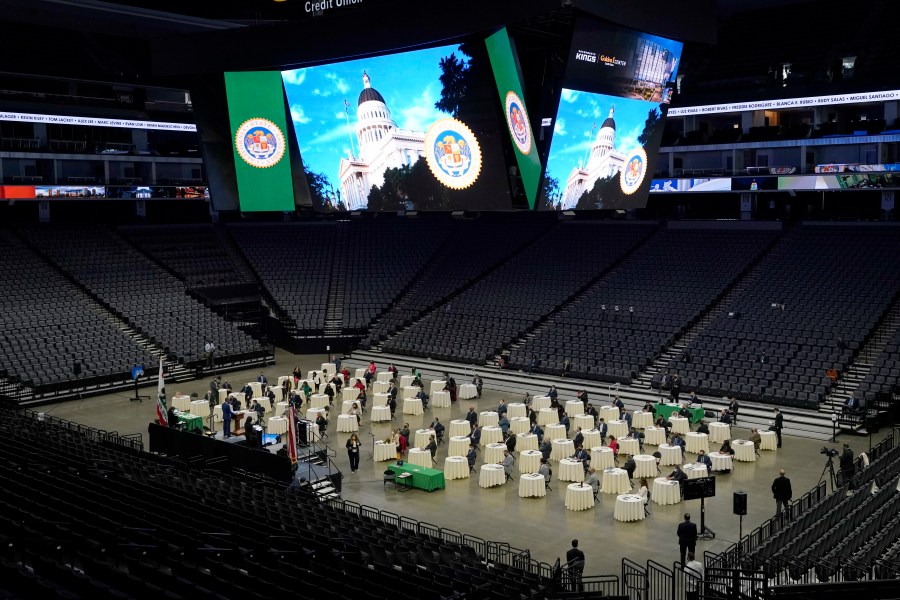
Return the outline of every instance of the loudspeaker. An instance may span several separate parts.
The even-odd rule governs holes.
[[[735,491],[733,494],[733,514],[745,516],[747,513],[747,496],[746,492],[740,491]]]

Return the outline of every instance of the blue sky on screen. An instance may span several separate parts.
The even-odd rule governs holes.
[[[455,52],[458,58],[466,59],[458,50],[458,45],[439,47],[330,64],[282,72],[292,120],[303,160],[310,170],[324,174],[337,189],[339,184],[338,171],[340,159],[348,156],[352,142],[355,155],[360,151],[355,133],[357,100],[363,88],[363,71],[367,72],[371,80],[371,86],[382,94],[394,120],[399,128],[424,132],[435,120],[447,116],[433,106],[440,98],[442,86],[439,79],[441,72],[439,65],[440,59]],[[344,109],[344,99],[349,103],[349,126]]]
[[[656,103],[562,88],[561,95],[546,171],[563,185],[572,169],[584,164],[591,146],[603,121],[607,118],[610,108],[614,106],[614,119],[616,123],[616,133],[615,148],[622,152],[627,152],[638,145],[637,138],[642,133],[649,111],[660,106]]]

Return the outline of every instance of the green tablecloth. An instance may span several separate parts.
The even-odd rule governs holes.
[[[183,425],[186,431],[202,431],[203,427],[203,417],[189,413],[179,412],[178,415],[180,425]]]
[[[680,410],[680,405],[674,405],[658,403],[655,406],[657,416],[663,415],[668,421],[673,413],[678,413]],[[704,409],[700,408],[688,408],[691,414],[690,419],[690,423],[697,423],[704,417]]]
[[[401,485],[408,485],[428,491],[445,488],[445,480],[443,471],[438,470],[407,463],[402,465],[394,464],[389,465],[388,469],[394,472],[395,478],[402,473],[410,473],[411,477],[407,478],[405,482],[396,478],[397,483]]]

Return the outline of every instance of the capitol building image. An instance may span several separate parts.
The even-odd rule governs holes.
[[[363,89],[358,96],[356,134],[359,144],[358,155],[340,159],[339,177],[342,196],[349,211],[367,208],[369,192],[373,186],[380,187],[384,182],[384,174],[387,169],[413,165],[419,158],[425,155],[424,141],[426,133],[422,132],[399,129],[394,121],[382,95],[372,86],[368,74],[363,72]]]
[[[609,110],[609,115],[602,124],[592,145],[589,157],[586,165],[577,167],[572,170],[567,180],[562,196],[561,209],[574,209],[582,195],[592,189],[598,179],[605,179],[613,176],[623,168],[625,155],[615,149],[616,125],[613,117],[614,107]]]

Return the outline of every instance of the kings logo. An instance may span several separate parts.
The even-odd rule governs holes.
[[[273,166],[279,162],[285,153],[285,139],[283,133],[272,121],[262,118],[252,118],[242,123],[235,135],[235,147],[238,154],[244,161],[251,166],[259,168],[267,168]]]
[[[477,179],[480,173],[482,163],[480,147],[474,133],[463,123],[451,117],[436,121],[426,132],[425,141],[426,162],[434,176],[445,186],[452,189],[463,189],[472,185]]]
[[[516,146],[523,155],[528,155],[532,147],[532,135],[528,116],[524,104],[515,92],[509,91],[506,96],[505,105],[506,119],[511,136]]]
[[[620,186],[622,190],[626,195],[630,195],[637,191],[644,179],[647,171],[647,157],[646,153],[642,147],[638,147],[627,153],[622,172],[620,174]]]

